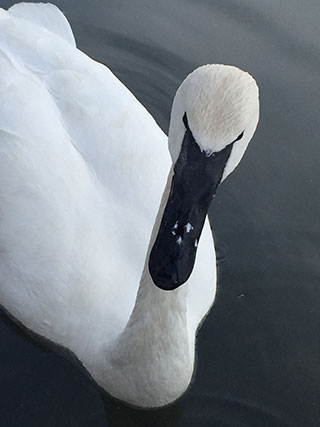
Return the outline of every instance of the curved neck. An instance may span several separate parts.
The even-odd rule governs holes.
[[[150,317],[150,313],[157,313],[161,316],[163,321],[168,320],[172,315],[183,316],[185,321],[184,324],[185,328],[187,327],[186,312],[186,287],[181,287],[173,291],[164,291],[155,286],[150,275],[148,266],[149,256],[159,230],[160,225],[164,210],[168,199],[173,175],[173,165],[169,172],[169,173],[166,185],[151,235],[143,271],[134,307],[126,328],[131,328],[136,322],[144,322],[146,315]]]
[[[108,383],[106,387],[111,394],[134,405],[149,407],[163,406],[179,397],[185,390],[190,382],[193,370],[194,350],[190,349],[187,324],[186,299],[187,287],[183,286],[173,291],[164,291],[156,287],[153,283],[149,273],[148,264],[149,254],[157,234],[162,215],[169,193],[174,168],[171,168],[154,227],[152,233],[145,264],[134,308],[127,325],[125,329],[120,335],[106,350],[108,367],[105,379]]]

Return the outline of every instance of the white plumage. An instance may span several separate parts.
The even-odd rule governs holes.
[[[153,285],[147,266],[149,240],[154,240],[171,182],[171,170],[157,220],[157,214],[171,165],[166,137],[146,110],[117,78],[104,66],[94,61],[76,48],[72,31],[64,15],[52,4],[19,3],[6,11],[0,8],[0,304],[28,328],[52,341],[68,348],[77,356],[97,382],[113,395],[132,404],[146,407],[161,406],[177,398],[187,388],[193,372],[195,331],[199,323],[213,303],[216,283],[215,256],[211,233],[207,219],[199,244],[197,258],[192,275],[185,285],[172,292],[162,291]],[[214,115],[226,121],[218,126],[225,145],[230,134],[231,141],[246,127],[244,142],[233,149],[226,170],[231,171],[239,161],[255,129],[258,118],[258,92],[254,80],[247,74],[233,67],[221,66],[206,66],[188,77],[177,94],[172,114],[169,138],[173,160],[179,152],[183,136],[181,111],[189,108],[189,125],[197,135],[200,148],[213,151],[221,144],[221,137],[209,126],[201,136],[201,113],[206,121],[210,112],[210,99],[199,107],[209,81],[217,88],[235,87],[214,101]],[[223,115],[223,104],[228,105],[228,111]],[[190,89],[191,101],[184,95]],[[191,102],[192,108],[182,104]],[[193,95],[195,81],[198,87]]]

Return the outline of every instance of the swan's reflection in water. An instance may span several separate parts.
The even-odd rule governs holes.
[[[182,398],[173,404],[163,408],[150,410],[143,410],[127,406],[121,402],[114,399],[102,391],[102,397],[105,409],[107,422],[108,427],[167,427],[165,426],[176,427],[182,424],[179,423],[182,417],[184,408],[184,399]]]

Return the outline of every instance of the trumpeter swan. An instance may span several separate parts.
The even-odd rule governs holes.
[[[116,398],[141,407],[159,407],[172,402],[187,389],[193,372],[196,328],[212,304],[215,296],[216,274],[214,245],[206,214],[211,200],[219,184],[238,164],[256,128],[259,114],[258,87],[250,75],[232,66],[208,65],[198,68],[183,81],[174,98],[169,131],[169,155],[166,137],[146,110],[108,68],[94,61],[77,49],[71,29],[64,15],[54,5],[22,3],[0,13],[0,303],[14,317],[32,331],[72,351],[83,364],[96,382]]]

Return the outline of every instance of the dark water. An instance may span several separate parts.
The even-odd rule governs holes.
[[[210,62],[234,64],[251,72],[259,83],[261,94],[261,118],[258,130],[240,166],[221,188],[211,209],[211,217],[217,246],[219,273],[218,294],[214,308],[200,331],[198,342],[198,363],[195,381],[186,395],[176,404],[164,410],[149,412],[132,410],[99,393],[83,372],[59,355],[36,345],[21,333],[3,316],[0,325],[0,426],[60,426],[161,427],[165,426],[264,427],[319,427],[320,423],[320,181],[320,28],[319,24],[320,4],[318,0],[299,1],[211,0],[129,0],[54,0],[70,20],[80,48],[112,69],[150,111],[163,129],[167,130],[171,100],[178,85],[184,76],[198,65]],[[3,0],[0,5],[7,8],[14,2]]]

